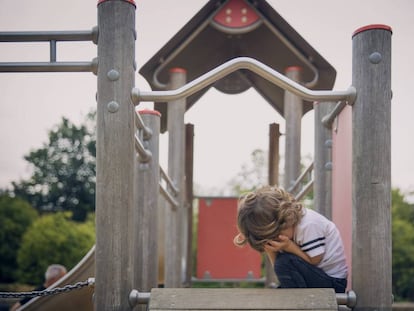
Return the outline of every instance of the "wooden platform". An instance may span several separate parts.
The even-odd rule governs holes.
[[[256,289],[224,288],[220,289],[216,288],[212,289],[202,288],[154,288],[151,292],[151,298],[149,304],[149,310],[155,311],[168,310],[328,310],[337,311],[338,307],[335,293],[333,289]]]

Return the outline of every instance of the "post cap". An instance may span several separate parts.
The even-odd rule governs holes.
[[[392,33],[392,29],[390,26],[382,24],[370,24],[372,25],[368,25],[361,27],[354,31],[353,35],[351,36],[353,37],[356,35],[360,33],[368,30],[381,29],[389,31]]]
[[[144,110],[139,110],[138,112],[140,115],[145,114],[149,114],[157,116],[159,116],[160,118],[161,114],[159,111],[147,109],[142,109]]]

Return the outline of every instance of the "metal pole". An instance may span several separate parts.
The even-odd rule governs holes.
[[[152,288],[158,287],[158,209],[159,187],[159,177],[160,173],[159,164],[159,144],[160,122],[160,115],[158,111],[144,110],[139,112],[145,125],[151,130],[152,134],[150,138],[146,140],[142,138],[145,148],[149,150],[152,154],[151,161],[147,162],[141,162],[138,156],[135,162],[135,187],[133,219],[134,226],[133,227],[134,233],[132,237],[133,241],[132,246],[132,259],[134,271],[133,275],[134,279],[134,288],[143,291],[151,291]],[[144,136],[143,129],[141,129],[142,136]]]
[[[293,94],[288,91],[285,91],[284,102],[285,133],[285,167],[284,186],[286,190],[291,187],[296,179],[300,174],[301,148],[301,121],[303,109],[302,99],[296,95]],[[292,80],[297,82],[300,81],[301,73],[301,68],[299,67],[294,66],[286,68],[286,76]]]
[[[356,30],[353,35],[353,68],[352,81],[358,93],[352,112],[353,131],[352,136],[353,144],[352,148],[353,160],[352,172],[353,176],[352,195],[353,208],[352,269],[352,285],[358,297],[357,304],[355,310],[392,310],[392,273],[391,222],[391,119],[391,27],[384,25],[370,25]]]
[[[168,116],[167,125],[169,137],[168,158],[168,174],[173,181],[177,186],[179,190],[177,197],[179,205],[175,211],[168,207],[166,210],[166,216],[165,220],[166,224],[166,250],[165,287],[181,287],[184,279],[183,271],[184,273],[183,264],[187,258],[184,256],[186,236],[186,221],[187,216],[183,207],[184,193],[185,147],[185,133],[184,114],[186,110],[186,98],[168,102]],[[180,68],[175,68],[170,70],[170,89],[176,89],[186,84],[186,71]]]
[[[45,42],[54,40],[55,41],[93,41],[95,44],[97,41],[98,33],[98,29],[99,28],[95,27],[90,30],[84,31],[28,31],[6,32],[0,32],[0,42]]]
[[[97,157],[96,190],[96,239],[95,272],[96,280],[94,298],[94,310],[130,310],[128,297],[133,287],[133,269],[130,256],[133,232],[132,228],[133,202],[134,161],[135,157],[134,146],[134,108],[130,101],[130,93],[134,83],[135,35],[135,5],[130,1],[99,1],[98,8],[99,40],[98,45],[98,54],[99,62],[97,86]]]
[[[0,63],[0,72],[91,72],[96,73],[97,69],[97,64],[94,60],[90,62],[16,62]]]
[[[331,149],[332,133],[330,127],[326,128],[322,122],[322,120],[334,107],[335,103],[331,102],[321,103],[315,102],[314,105],[315,134],[314,165],[314,208],[329,219],[332,219],[332,187],[331,158]]]

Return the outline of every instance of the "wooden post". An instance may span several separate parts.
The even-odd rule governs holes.
[[[286,190],[293,185],[294,181],[300,176],[301,152],[301,121],[303,109],[302,99],[288,91],[285,91],[284,102],[284,116],[286,125],[285,130],[285,167],[284,186]],[[292,66],[287,68],[285,72],[287,77],[294,81],[299,82],[301,78],[301,67]]]
[[[322,103],[314,103],[315,134],[314,165],[314,206],[317,211],[329,219],[332,219],[332,174],[331,167],[332,163],[331,152],[332,132],[331,129],[326,127],[322,122],[323,117],[334,109],[335,103],[331,102],[324,102]]]
[[[187,214],[187,233],[188,231],[187,241],[186,278],[184,282],[185,286],[191,286],[192,272],[193,252],[192,254],[193,234],[193,181],[194,151],[194,124],[186,124],[185,131],[186,129],[185,142],[185,151],[186,149],[185,158],[185,206]]]
[[[353,164],[352,168],[353,178],[352,198],[353,206],[352,284],[357,296],[357,304],[355,310],[391,310],[392,304],[392,284],[391,211],[391,137],[390,133],[391,113],[391,27],[384,25],[370,25],[356,30],[353,35],[353,66],[352,83],[357,91],[357,97],[353,107]]]
[[[133,188],[134,146],[134,108],[129,97],[134,84],[135,36],[135,6],[133,1],[107,1],[103,0],[98,3],[98,24],[99,28],[98,55],[99,60],[97,86],[97,152],[96,159],[97,163],[96,184],[96,226],[95,287],[94,306],[95,310],[129,310],[129,295],[132,289],[132,266],[129,254],[131,249],[132,233]]]
[[[158,206],[160,170],[159,167],[159,144],[160,122],[160,112],[149,110],[138,111],[145,125],[151,130],[152,134],[150,138],[146,138],[143,134],[140,138],[145,148],[150,151],[152,155],[148,162],[142,162],[137,154],[135,164],[135,185],[136,185],[134,198],[135,206],[133,214],[134,232],[133,237],[132,253],[134,284],[134,288],[140,291],[149,292],[153,288],[158,287]]]
[[[165,284],[165,274],[166,258],[165,260],[166,244],[165,242],[166,238],[166,231],[165,216],[167,209],[171,209],[171,207],[162,194],[160,195],[158,201],[158,244],[157,242],[158,248],[158,284],[163,287]]]
[[[279,143],[280,133],[279,124],[274,123],[269,125],[269,150],[268,177],[269,185],[277,185],[279,182]],[[275,274],[273,266],[268,257],[269,256],[264,256],[265,263],[266,283],[266,287],[275,287],[279,283]]]
[[[186,99],[181,99],[167,103],[168,115],[167,127],[169,135],[168,160],[168,174],[179,190],[177,199],[179,206],[175,211],[167,207],[166,214],[166,254],[165,287],[181,287],[184,279],[183,269],[186,258],[184,255],[186,248],[185,242],[186,242],[187,224],[186,220],[187,216],[183,207],[184,195],[185,146],[185,131],[184,116],[186,108]],[[180,68],[175,68],[170,70],[170,89],[176,89],[186,84],[186,71]]]
[[[269,125],[269,164],[268,173],[269,185],[274,185],[279,183],[279,140],[281,135],[280,128],[279,124],[274,123]]]

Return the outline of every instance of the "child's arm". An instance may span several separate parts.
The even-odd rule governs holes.
[[[265,252],[271,263],[273,267],[274,265],[275,260],[276,258],[276,252],[272,250],[267,250],[265,245]]]
[[[275,254],[280,251],[288,252],[294,254],[299,257],[311,264],[316,265],[320,263],[323,258],[324,254],[321,254],[314,257],[310,257],[309,255],[302,251],[302,250],[294,241],[290,240],[287,236],[279,235],[279,241],[271,241],[265,246],[265,250],[267,254],[271,253]]]

